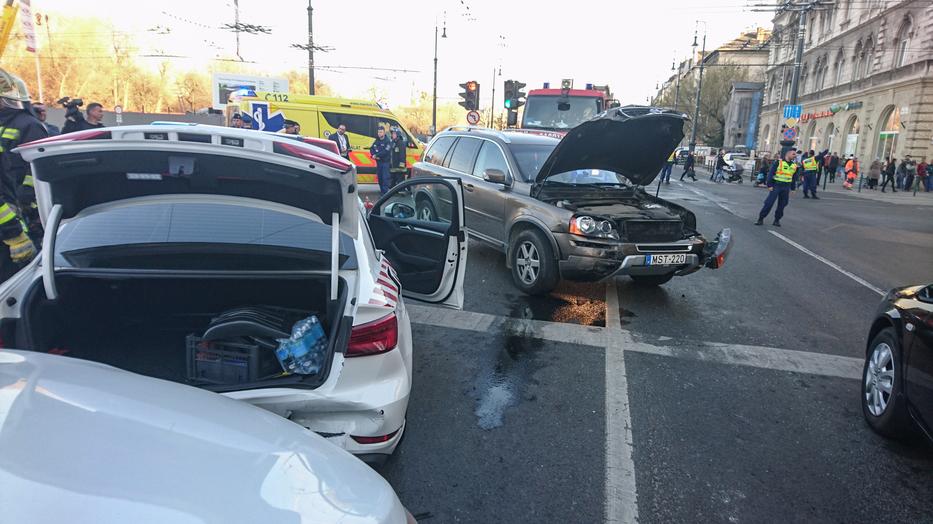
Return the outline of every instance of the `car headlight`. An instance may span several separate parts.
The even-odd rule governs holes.
[[[589,237],[613,239],[618,239],[619,235],[611,221],[587,216],[576,216],[571,219],[569,227],[570,233]]]

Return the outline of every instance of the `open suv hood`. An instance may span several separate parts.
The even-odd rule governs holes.
[[[621,174],[635,185],[648,185],[655,179],[669,156],[684,137],[683,126],[688,116],[676,111],[652,107],[631,105],[606,111],[570,130],[561,140],[544,163],[536,178],[536,185],[540,186],[550,176],[582,169],[599,169]]]

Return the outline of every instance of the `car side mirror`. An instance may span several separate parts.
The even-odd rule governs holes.
[[[391,202],[383,211],[383,215],[390,218],[406,219],[415,218],[415,209],[409,205],[399,202]]]
[[[496,169],[485,169],[483,177],[485,181],[492,183],[500,184],[504,185],[507,183],[507,179],[506,175],[502,170]]]

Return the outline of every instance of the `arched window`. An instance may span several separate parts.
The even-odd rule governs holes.
[[[863,57],[863,63],[861,67],[861,78],[866,78],[871,75],[873,66],[874,46],[873,41],[870,37],[864,46]]]
[[[861,78],[862,59],[864,55],[863,50],[863,45],[861,41],[858,41],[855,47],[855,51],[852,58],[852,62],[853,66],[852,70],[851,81],[855,81]]]
[[[906,64],[912,32],[912,21],[909,16],[906,16],[903,21],[897,33],[894,43],[894,68],[900,67]]]
[[[798,88],[799,95],[807,92],[807,88],[809,76],[809,64],[804,64],[802,70],[800,77],[800,82]]]
[[[833,147],[834,143],[835,127],[831,121],[827,126],[824,132],[824,148],[830,150],[831,152],[834,151]]]
[[[844,155],[846,156],[855,154],[857,149],[860,127],[857,115],[852,115],[848,120],[844,128],[843,139],[844,137]]]
[[[763,129],[764,145],[764,149],[766,150],[770,149],[771,140],[770,131],[770,125],[765,125]]]
[[[878,131],[876,151],[876,157],[883,160],[888,157],[894,156],[897,148],[899,134],[901,130],[900,109],[894,105],[886,107],[878,123]]]
[[[838,85],[842,82],[842,78],[845,61],[843,52],[841,49],[837,55],[835,66],[835,75],[833,85]]]
[[[772,74],[769,81],[768,92],[768,100],[770,103],[774,103],[778,101],[775,97],[776,90],[775,89],[776,81],[776,77]]]

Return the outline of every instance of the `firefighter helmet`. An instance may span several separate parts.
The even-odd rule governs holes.
[[[18,77],[0,68],[0,99],[4,106],[19,109],[24,108],[23,103],[29,101],[29,92],[24,82]]]

